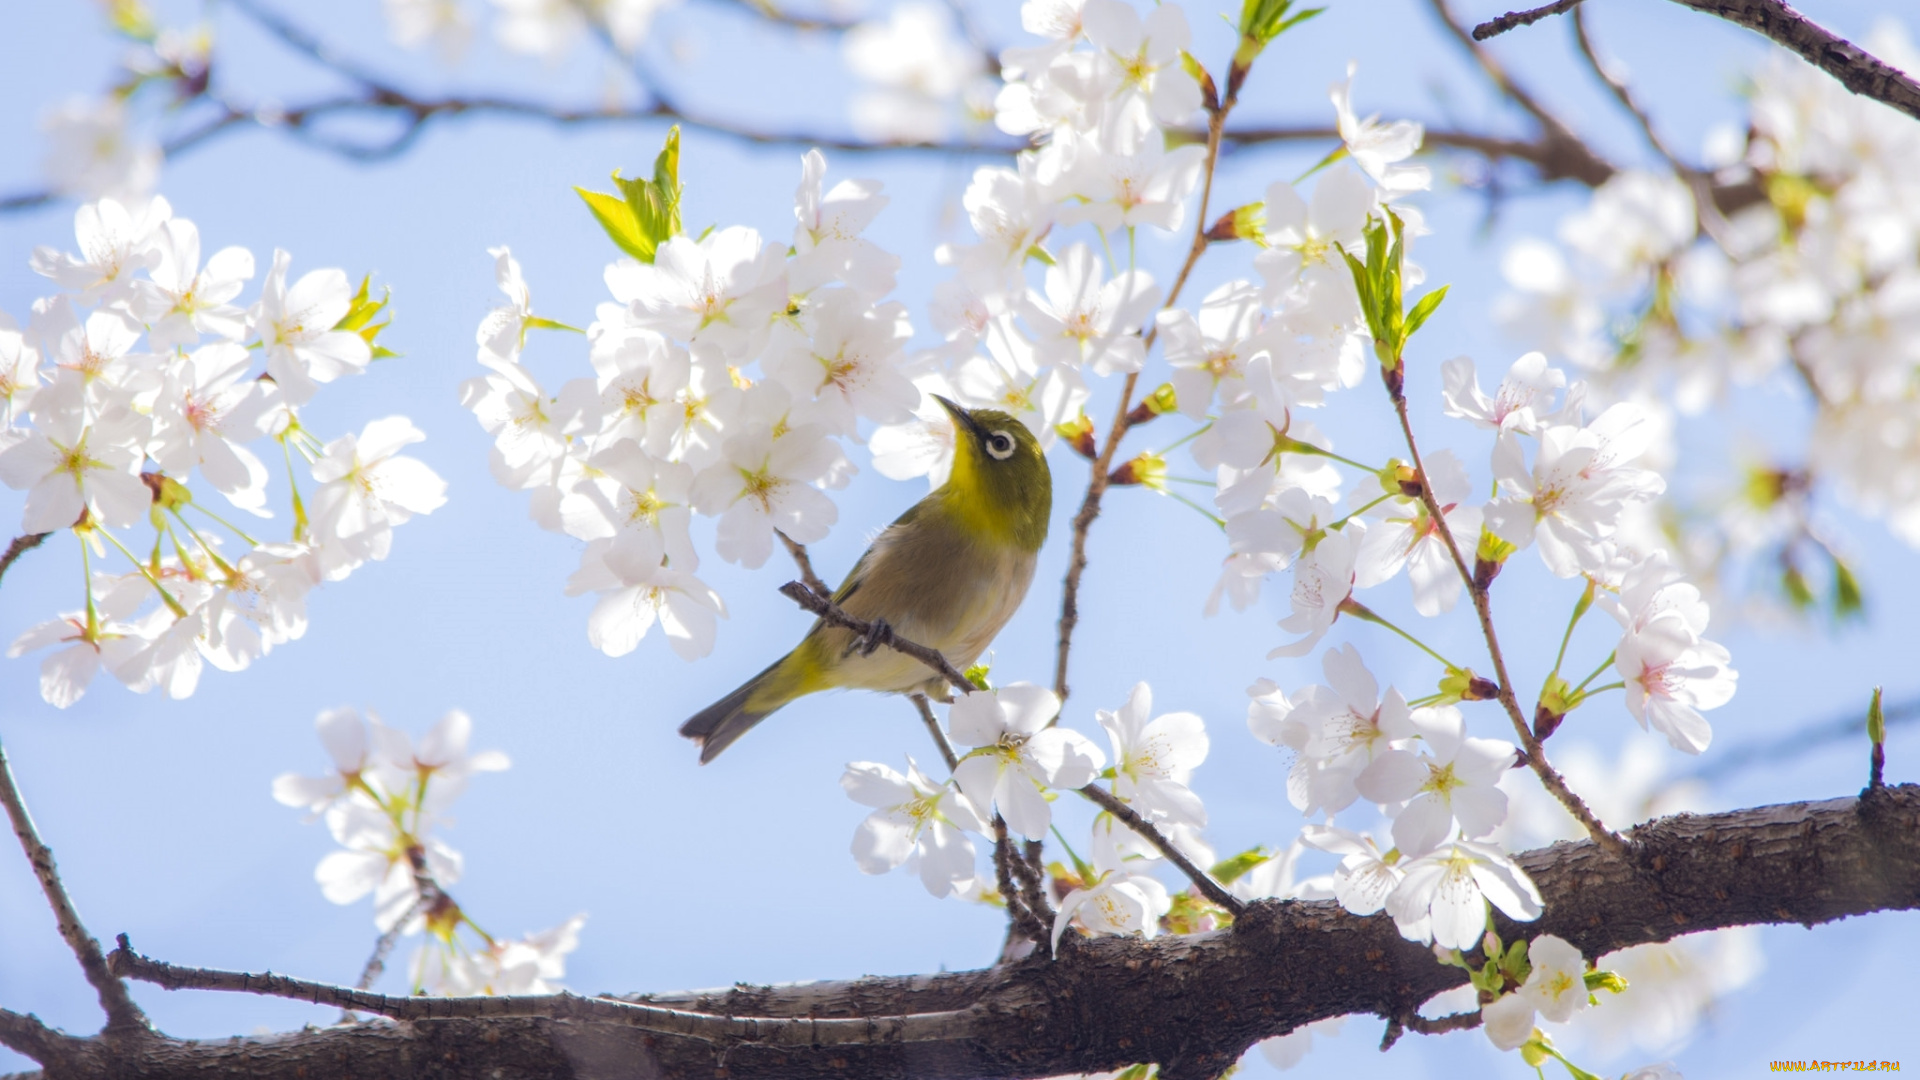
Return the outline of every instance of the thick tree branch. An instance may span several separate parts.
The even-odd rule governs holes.
[[[156,1038],[116,1049],[96,1039],[65,1039],[63,1076],[260,1077],[269,1080],[485,1075],[504,1078],[626,1075],[705,1078],[723,1067],[731,1080],[849,1076],[884,1078],[1041,1077],[1156,1061],[1169,1078],[1215,1076],[1255,1042],[1323,1018],[1361,1013],[1407,1021],[1421,1002],[1464,981],[1462,970],[1437,964],[1426,947],[1403,940],[1386,916],[1355,917],[1329,902],[1259,901],[1227,931],[1154,939],[1068,937],[1057,961],[1040,957],[978,971],[630,998],[700,1035],[649,1032],[625,1020],[551,1019],[563,999],[548,998],[543,1017],[518,1015],[534,1005],[460,1005],[495,1017],[358,1025],[202,1043]],[[1920,908],[1920,787],[1905,784],[1850,798],[1663,819],[1635,830],[1631,864],[1588,842],[1564,843],[1518,856],[1547,901],[1544,916],[1529,925],[1495,919],[1503,938],[1558,934],[1594,959],[1626,947],[1729,926],[1782,923],[1817,924],[1871,912]],[[450,1015],[444,999],[388,999],[389,1006],[416,1016]],[[804,1028],[742,1022],[796,1020],[826,1033],[820,1042],[796,1042]],[[571,998],[566,1008],[617,1008],[612,999]]]
[[[0,1044],[43,1064],[59,1058],[63,1046],[61,1034],[49,1028],[33,1015],[15,1013],[0,1007]]]
[[[1681,5],[1744,26],[1793,51],[1808,62],[1828,73],[1853,93],[1878,100],[1920,120],[1920,82],[1802,16],[1783,0],[1672,0]]]
[[[1885,63],[1849,41],[1812,22],[1782,0],[1672,0],[1678,4],[1751,29],[1790,50],[1836,79],[1851,92],[1880,101],[1920,120],[1920,82]],[[1522,12],[1512,12],[1474,27],[1471,37],[1479,41],[1574,8],[1581,0],[1560,0],[1546,6]]]
[[[89,983],[93,986],[112,1032],[144,1031],[147,1027],[146,1017],[130,997],[126,985],[110,972],[99,942],[88,932],[62,882],[51,850],[42,840],[25,805],[4,750],[0,746],[0,804],[4,806],[14,832],[55,915],[58,930],[77,959]]]

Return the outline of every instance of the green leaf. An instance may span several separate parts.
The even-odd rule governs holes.
[[[1832,603],[1835,616],[1842,620],[1861,616],[1864,608],[1864,600],[1857,579],[1847,564],[1837,557],[1833,559],[1833,590]]]
[[[1404,334],[1406,338],[1411,338],[1438,307],[1447,293],[1448,286],[1443,285],[1423,296],[1406,316]]]
[[[565,331],[584,334],[586,332],[579,328],[543,317],[530,315],[525,320],[524,327],[530,329],[543,329]]]
[[[334,325],[333,330],[356,333],[366,341],[370,349],[372,359],[395,357],[399,354],[378,344],[376,339],[391,323],[391,319],[376,324],[372,320],[386,308],[390,300],[390,291],[385,291],[379,300],[370,299],[370,274],[364,277],[350,303],[348,312]]]
[[[642,262],[652,263],[654,248],[647,243],[629,206],[623,199],[605,193],[589,191],[583,188],[574,187],[603,229],[619,248]]]
[[[1875,686],[1871,700],[1867,720],[1867,732],[1872,743],[1876,745],[1885,743],[1885,722],[1881,687]]]
[[[625,179],[617,170],[611,175],[620,197],[575,188],[608,235],[621,249],[644,263],[651,263],[660,244],[683,232],[680,211],[682,189],[678,177],[680,129],[676,126],[669,130],[664,147],[656,159],[651,180]]]
[[[1256,846],[1216,863],[1210,868],[1210,875],[1223,884],[1230,884],[1257,866],[1271,858],[1272,854],[1263,847]]]
[[[1041,246],[1037,243],[1030,246],[1024,255],[1028,259],[1037,261],[1050,268],[1057,265],[1055,258]]]

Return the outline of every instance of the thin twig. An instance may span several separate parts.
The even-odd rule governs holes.
[[[932,711],[930,699],[923,693],[916,692],[909,695],[910,699],[939,750],[949,770],[950,774],[957,769],[959,759],[949,739]]]
[[[1434,495],[1411,426],[1403,385],[1381,370],[1419,481],[1420,499],[1470,593],[1493,666],[1497,685],[1496,698],[1507,714],[1525,751],[1529,764],[1545,788],[1561,802],[1603,850],[1622,859],[1628,856],[1626,842],[1607,828],[1548,762],[1542,746],[1525,719],[1517,699],[1492,618],[1489,587],[1479,583],[1460,550],[1444,512]]]
[[[24,534],[14,539],[0,556],[0,579],[17,559],[27,552],[41,545],[52,533],[40,533],[36,534]]]
[[[1419,1034],[1434,1035],[1480,1027],[1485,1020],[1481,1012],[1459,1013],[1431,1019],[1423,1017],[1413,1010],[1389,1019],[1380,1046],[1382,1053],[1390,1050],[1406,1031],[1410,1030]]]
[[[1135,371],[1126,376],[1114,420],[1091,467],[1087,489],[1073,520],[1070,558],[1062,589],[1061,613],[1058,623],[1054,692],[1064,702],[1070,695],[1068,676],[1072,640],[1079,618],[1078,593],[1088,562],[1086,551],[1088,532],[1099,514],[1117,450],[1129,428],[1133,394],[1140,376]],[[1209,110],[1206,151],[1202,176],[1202,193],[1197,211],[1194,235],[1185,260],[1168,293],[1163,309],[1173,308],[1193,268],[1209,243],[1207,236],[1209,203],[1226,120],[1236,100],[1230,97],[1217,108]],[[1144,347],[1150,350],[1157,334],[1157,326],[1145,334]]]
[[[1136,833],[1151,843],[1171,862],[1184,873],[1208,900],[1237,915],[1245,910],[1246,904],[1234,896],[1181,852],[1173,843],[1152,824],[1139,816],[1131,807],[1097,784],[1090,784],[1076,791],[1125,824]]]
[[[826,623],[852,631],[869,648],[887,647],[917,660],[926,665],[963,693],[971,693],[977,688],[939,651],[900,637],[883,623],[864,621],[848,614],[825,596],[796,581],[782,586],[778,591],[821,618]]]
[[[1449,33],[1479,66],[1498,91],[1536,119],[1541,129],[1541,141],[1556,155],[1585,160],[1575,169],[1578,173],[1588,175],[1611,175],[1613,168],[1556,115],[1526,89],[1517,83],[1487,49],[1483,48],[1455,16],[1447,0],[1429,0],[1434,13]]]
[[[407,1020],[520,1017],[544,1017],[612,1023],[657,1033],[725,1044],[751,1042],[781,1046],[918,1042],[951,1038],[971,1028],[977,1015],[971,1009],[864,1018],[836,1019],[732,1017],[674,1009],[604,997],[583,997],[572,994],[449,997],[388,995],[265,973],[260,974],[179,966],[135,954],[123,934],[109,960],[115,972],[171,990],[190,989],[236,992],[300,1000]]]
[[[1018,857],[1013,850],[1009,832],[1003,817],[995,813],[991,823],[994,839],[993,857],[996,875],[996,887],[1007,907],[1013,931],[1037,942],[1045,940],[1049,929],[1025,903],[1020,884],[1015,881],[1013,865]]]
[[[1531,9],[1509,12],[1475,26],[1470,33],[1474,41],[1482,41],[1514,29],[1530,25],[1542,19],[1565,13],[1577,7],[1583,0],[1555,0],[1555,2]]]
[[[746,10],[764,20],[801,32],[841,33],[860,25],[860,21],[817,16],[796,15],[779,6],[772,0],[724,0],[724,5]]]
[[[0,747],[0,798],[18,840],[55,915],[60,934],[72,950],[107,1016],[109,1031],[139,1031],[147,1029],[147,1018],[133,1001],[125,984],[111,972],[98,941],[87,931],[59,875],[52,851],[41,839],[22,798],[3,747]]]
[[[1633,117],[1650,146],[1684,179],[1699,175],[1699,171],[1681,159],[1660,136],[1654,126],[1650,114],[1636,100],[1624,80],[1617,76],[1599,56],[1587,26],[1586,9],[1582,8],[1574,11],[1572,20],[1579,50],[1593,72],[1625,110]]]
[[[774,529],[775,534],[785,546],[800,572],[804,583],[815,593],[821,596],[831,597],[833,592],[816,573],[812,565],[806,547],[790,538],[782,530]]]

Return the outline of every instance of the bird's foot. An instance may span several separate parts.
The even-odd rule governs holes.
[[[880,617],[869,622],[868,632],[863,636],[855,638],[849,645],[844,655],[850,655],[857,650],[862,657],[870,656],[877,650],[894,642],[894,633],[889,623]]]

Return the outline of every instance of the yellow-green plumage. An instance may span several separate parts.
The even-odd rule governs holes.
[[[835,604],[861,621],[885,620],[900,637],[941,650],[958,668],[972,664],[1016,611],[1030,584],[1037,554],[1046,536],[1051,504],[1051,476],[1034,435],[1012,415],[994,410],[967,410],[940,398],[955,421],[955,453],[949,481],[909,509],[877,537],[834,594]],[[860,655],[851,632],[817,622],[798,647],[744,685],[687,721],[679,731],[702,745],[701,762],[710,761],[761,719],[801,696],[831,688],[857,688],[891,692],[929,691],[940,697],[944,682],[919,662],[888,648]]]

